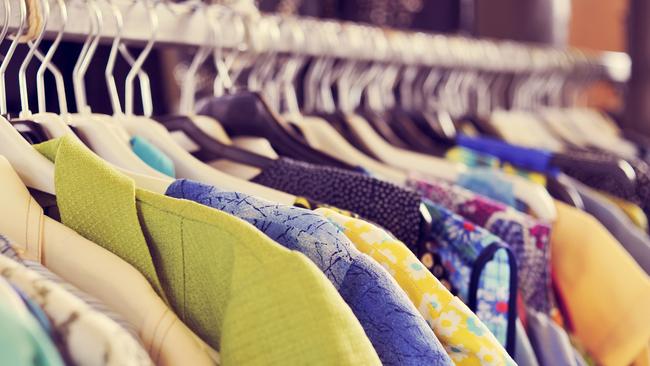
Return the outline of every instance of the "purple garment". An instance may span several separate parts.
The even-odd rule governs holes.
[[[409,182],[409,186],[415,189],[426,198],[449,209],[475,224],[483,227],[504,241],[513,251],[517,259],[519,287],[525,304],[535,310],[547,314],[555,305],[551,289],[550,260],[550,225],[526,215],[500,203],[474,193],[461,187],[444,182],[430,179],[426,181],[413,179]]]
[[[178,180],[169,187],[166,194],[171,197],[190,200],[234,215],[252,224],[272,239],[289,249],[298,251],[304,254],[317,265],[334,285],[359,320],[384,365],[454,365],[431,329],[403,291],[393,279],[380,265],[357,249],[338,228],[319,215],[305,209],[275,204],[242,193],[221,191],[214,187],[187,180]]]

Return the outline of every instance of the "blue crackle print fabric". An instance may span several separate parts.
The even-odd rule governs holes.
[[[289,249],[301,252],[316,264],[330,280],[353,311],[374,346],[384,365],[453,365],[437,338],[401,289],[384,268],[362,253],[332,224],[320,215],[304,209],[271,203],[242,193],[221,191],[215,187],[187,180],[176,180],[165,193],[171,197],[190,200],[236,216],[252,224],[272,239]]]

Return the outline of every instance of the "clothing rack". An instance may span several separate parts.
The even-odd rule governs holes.
[[[152,38],[151,15],[155,16],[158,26],[155,37],[157,46],[196,47],[207,45],[211,37],[219,47],[260,52],[274,52],[310,56],[324,56],[371,61],[394,62],[407,65],[413,64],[435,67],[459,67],[481,71],[516,73],[534,73],[559,72],[569,75],[624,83],[630,76],[630,62],[627,54],[612,52],[589,54],[573,49],[563,50],[514,42],[474,39],[464,37],[397,31],[348,22],[330,21],[311,18],[264,15],[245,9],[241,11],[218,5],[199,5],[194,1],[182,3],[114,0],[113,4],[119,7],[124,17],[122,40],[132,45],[143,45]],[[88,37],[91,29],[91,13],[85,1],[67,1],[68,20],[63,39],[80,41]],[[95,1],[102,14],[102,42],[109,43],[118,33],[109,1]],[[58,6],[52,1],[50,16],[46,26],[46,38],[53,39],[61,27]],[[8,0],[11,5],[10,32],[15,32],[19,26],[19,0]],[[313,42],[313,37],[329,37],[318,42]],[[33,7],[40,2],[29,0],[29,5]],[[38,17],[29,16],[28,22],[32,21]]]

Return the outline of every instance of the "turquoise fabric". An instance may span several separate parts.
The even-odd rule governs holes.
[[[135,136],[131,138],[130,142],[132,150],[141,160],[154,169],[170,177],[175,177],[175,167],[173,161],[163,152],[145,138],[139,136]]]
[[[56,348],[49,337],[34,318],[28,313],[28,317],[19,316],[5,303],[0,299],[0,365],[23,366],[63,366],[64,364]]]
[[[456,183],[461,186],[474,192],[493,199],[515,208],[517,204],[515,197],[513,184],[501,178],[490,168],[475,168],[468,172],[461,174]]]

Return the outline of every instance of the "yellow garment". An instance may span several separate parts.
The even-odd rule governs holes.
[[[641,353],[632,364],[632,366],[650,366],[650,344],[645,347]]]
[[[362,252],[368,255],[382,265],[395,279],[426,320],[456,365],[464,366],[487,365],[516,365],[495,337],[470,309],[458,298],[454,296],[420,263],[415,255],[401,242],[391,237],[386,231],[362,220],[348,217],[326,208],[320,208],[315,211],[325,217],[338,227],[354,244]]]
[[[553,227],[551,241],[553,278],[559,293],[559,297],[565,306],[572,331],[598,363],[605,366],[616,366],[629,365],[642,351],[650,339],[650,279],[634,260],[599,222],[591,216],[577,209],[556,201],[558,217]]]
[[[603,198],[608,201],[612,203],[623,211],[630,219],[634,224],[645,232],[649,231],[648,230],[648,219],[646,215],[642,209],[637,205],[628,201],[608,194],[603,192],[597,191],[596,193]]]

